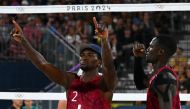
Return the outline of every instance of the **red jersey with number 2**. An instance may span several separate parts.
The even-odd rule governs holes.
[[[81,81],[80,77],[78,76],[75,77],[77,78],[73,80],[69,89],[67,92],[67,109],[110,109],[111,107],[111,105],[109,101],[104,97],[102,92],[101,89],[101,81],[102,77],[100,76],[98,76],[94,77],[94,79],[88,82],[85,82]]]

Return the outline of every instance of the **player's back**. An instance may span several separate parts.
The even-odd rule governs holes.
[[[75,76],[77,77],[72,81],[71,85],[68,90],[67,93],[67,109],[110,109],[110,103],[104,96],[103,92],[101,88],[101,81],[102,77],[100,76],[98,76],[94,77],[94,79],[88,82],[82,82],[79,76]]]

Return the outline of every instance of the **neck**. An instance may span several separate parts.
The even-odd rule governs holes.
[[[154,74],[155,72],[156,71],[166,65],[168,61],[166,60],[162,60],[164,61],[158,61],[157,63],[153,64]]]
[[[93,79],[98,73],[98,71],[96,70],[92,70],[94,71],[87,71],[83,72],[82,76],[82,80],[86,82],[87,82]]]

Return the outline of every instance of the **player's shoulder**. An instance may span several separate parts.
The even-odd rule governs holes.
[[[81,77],[79,76],[81,75],[76,74],[78,73],[67,71],[66,73],[69,78],[74,79]]]
[[[177,79],[173,73],[173,71],[169,69],[163,69],[163,70],[159,72],[159,73],[155,79],[154,84],[157,85],[171,84],[175,84],[176,86],[177,80]]]
[[[176,77],[174,73],[176,73],[170,68],[164,68],[163,71],[162,69],[158,75],[158,77],[164,78],[168,79],[166,78],[176,80]]]

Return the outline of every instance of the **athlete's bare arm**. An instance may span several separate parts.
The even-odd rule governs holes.
[[[116,69],[115,71],[114,63],[113,61],[111,52],[108,40],[108,29],[103,27],[102,26],[104,25],[99,25],[97,22],[95,17],[94,16],[93,20],[95,27],[96,30],[95,30],[97,34],[101,39],[102,53],[102,65],[103,73],[103,77],[105,81],[106,86],[111,95],[110,97],[110,101],[111,100],[113,92],[116,86],[117,80]]]
[[[176,85],[177,83],[176,79],[172,73],[168,73],[168,71],[164,70],[166,71],[163,71],[158,75],[153,84],[153,88],[157,95],[158,96],[159,104],[160,109],[172,109],[172,97],[176,95],[176,91],[177,87]]]
[[[145,55],[145,47],[144,45],[139,43],[135,43],[133,47],[133,53],[135,57],[134,68],[134,81],[137,89],[142,90],[140,89],[144,89],[148,87],[148,77],[145,73],[142,65],[142,59]]]
[[[23,33],[22,29],[21,28],[17,22],[13,20],[12,23],[13,21],[14,26],[14,30],[11,34],[13,39],[22,45],[26,52],[26,54],[35,66],[41,70],[48,78],[57,83],[64,86],[66,88],[67,88],[69,84],[74,77],[74,75],[70,73],[61,73],[61,71],[57,68],[51,64],[47,62],[45,58],[37,51],[34,49],[24,36]]]

